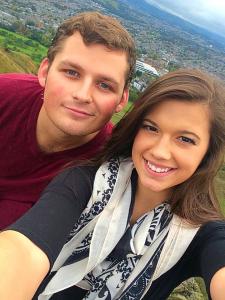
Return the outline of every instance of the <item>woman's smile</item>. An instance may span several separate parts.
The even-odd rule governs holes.
[[[151,174],[155,176],[166,176],[170,174],[176,169],[174,168],[164,166],[160,166],[147,160],[144,158],[143,158],[147,169],[150,173]]]

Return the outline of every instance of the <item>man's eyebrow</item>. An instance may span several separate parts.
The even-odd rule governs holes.
[[[191,131],[187,130],[181,130],[177,132],[180,134],[186,134],[195,136],[199,141],[200,139],[200,137],[195,133]],[[146,118],[142,121],[148,122],[157,127],[160,127],[155,122],[148,118]]]
[[[77,69],[81,71],[84,71],[85,70],[82,66],[77,63],[75,63],[70,61],[64,60],[59,63],[60,68],[61,67],[71,67]],[[119,84],[119,82],[114,79],[114,78],[104,74],[97,74],[97,76],[98,76],[100,80],[104,80],[105,81],[110,82],[115,85],[118,86]]]
[[[117,86],[119,85],[119,81],[118,83],[114,78],[107,76],[99,74],[101,76],[99,78],[104,81],[110,82],[111,83],[115,85],[116,86]]]
[[[71,62],[71,61],[64,60],[60,62],[59,65],[60,67],[64,66],[63,67],[67,66],[65,67],[71,67],[77,69],[83,70],[83,69],[79,64]]]

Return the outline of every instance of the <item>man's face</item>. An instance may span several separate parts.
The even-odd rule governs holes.
[[[114,112],[119,112],[126,105],[128,96],[128,90],[124,89],[126,72],[128,67],[126,55],[124,52],[116,50],[110,50],[103,45],[97,44],[86,46],[78,31],[64,41],[61,51],[57,53],[50,67],[47,58],[41,64],[38,75],[40,84],[45,88],[44,95],[44,103],[42,109],[42,114],[44,114],[45,125],[49,127],[54,131],[56,135],[75,136],[84,139],[98,132],[110,119]]]

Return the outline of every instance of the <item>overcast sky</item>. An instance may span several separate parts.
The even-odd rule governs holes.
[[[183,18],[193,23],[224,36],[225,38],[225,0],[165,0],[144,0],[151,4]]]

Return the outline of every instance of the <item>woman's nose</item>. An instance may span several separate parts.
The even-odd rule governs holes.
[[[162,137],[156,140],[153,146],[152,144],[151,150],[151,153],[155,158],[165,160],[169,160],[171,157],[171,148],[170,141],[168,137]]]

